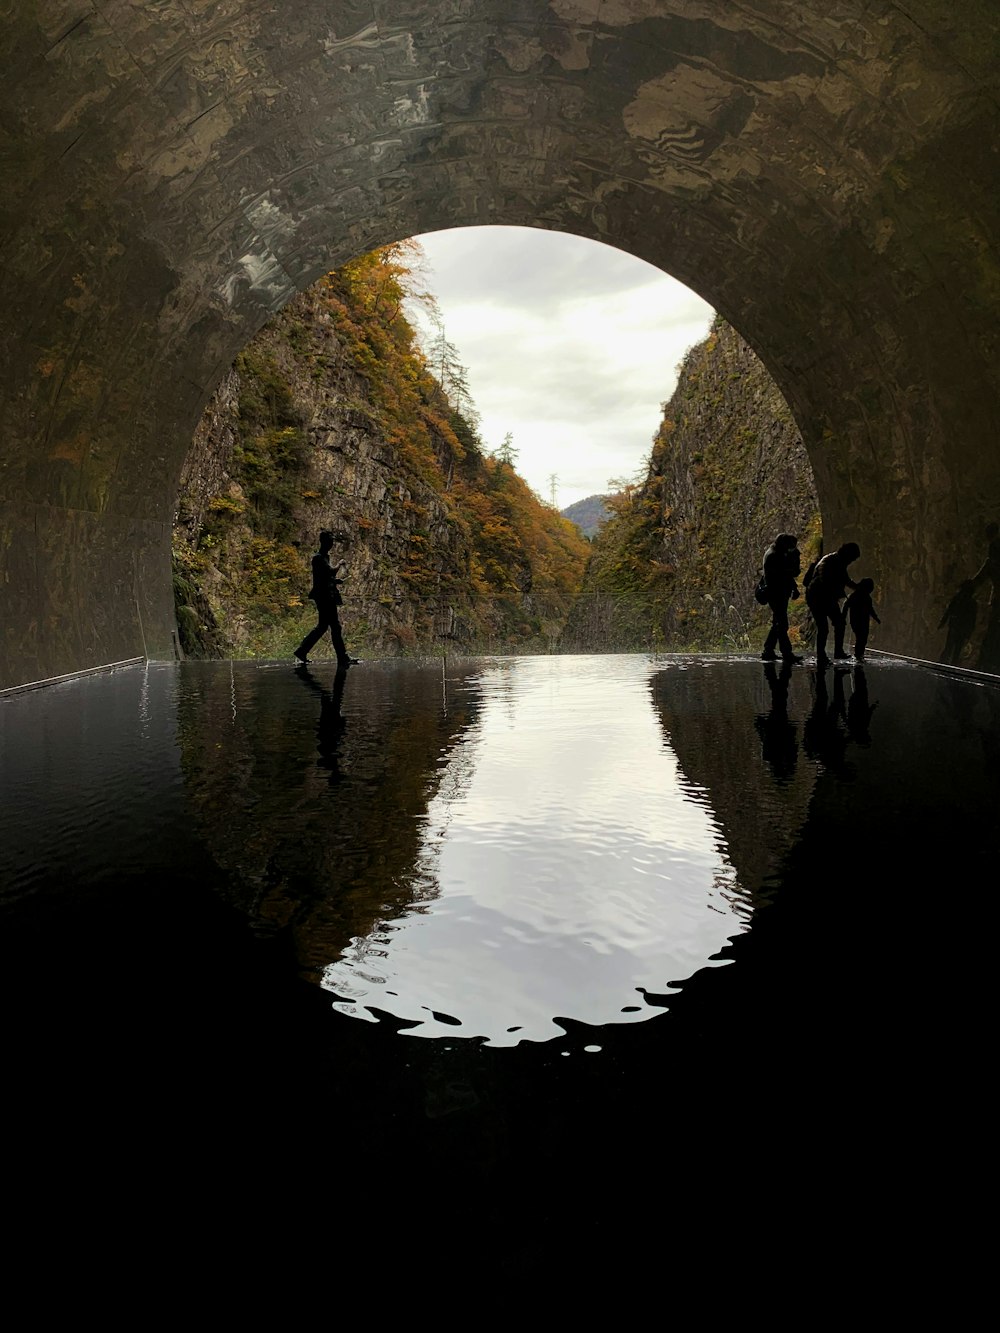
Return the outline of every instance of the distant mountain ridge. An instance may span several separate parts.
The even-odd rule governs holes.
[[[560,511],[561,516],[575,523],[588,539],[592,539],[611,515],[606,502],[606,495],[592,495],[570,505]]]

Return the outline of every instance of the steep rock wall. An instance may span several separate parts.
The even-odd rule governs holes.
[[[348,562],[342,617],[348,646],[355,650],[390,654],[450,643],[457,647],[535,649],[554,643],[577,590],[589,549],[575,527],[537,499],[515,471],[483,456],[474,428],[451,406],[427,369],[400,309],[401,293],[385,263],[368,257],[298,296],[255,338],[220,384],[198,427],[182,478],[174,531],[175,599],[184,650],[197,655],[273,656],[287,654],[313,621],[308,561],[322,527],[344,535],[333,556]]]
[[[644,483],[610,499],[614,515],[597,536],[581,594],[563,636],[564,645],[575,650],[658,647],[662,649],[748,647],[767,618],[752,599],[765,548],[779,530],[798,534],[804,564],[819,551],[821,528],[813,477],[800,435],[781,394],[752,350],[723,320],[717,318],[707,339],[688,351],[653,445]],[[804,606],[792,604],[800,636]]]

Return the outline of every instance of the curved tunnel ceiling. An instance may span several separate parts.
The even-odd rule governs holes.
[[[667,270],[715,305],[759,351],[795,412],[812,458],[829,536],[859,538],[880,585],[893,647],[928,654],[942,603],[981,557],[981,527],[1000,510],[998,342],[1000,146],[1000,21],[992,2],[841,0],[402,0],[42,0],[8,21],[8,78],[2,91],[5,176],[0,320],[4,366],[0,550],[4,551],[4,684],[170,647],[169,525],[178,472],[199,413],[225,367],[272,311],[329,267],[385,241],[451,226],[502,222],[574,231],[615,245]]]

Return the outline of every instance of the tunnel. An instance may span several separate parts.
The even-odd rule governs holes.
[[[985,525],[1000,516],[998,328],[1000,159],[1000,19],[992,2],[865,0],[401,0],[45,0],[5,9],[4,150],[0,484],[0,688],[140,656],[174,656],[169,535],[179,473],[199,416],[225,369],[267,318],[324,271],[382,243],[432,230],[497,223],[544,227],[601,240],[662,268],[708,300],[756,349],[790,404],[812,461],[828,542],[857,539],[881,590],[885,648],[925,658],[939,650],[938,620],[957,583],[983,563]]]

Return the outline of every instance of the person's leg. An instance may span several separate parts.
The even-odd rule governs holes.
[[[837,602],[833,602],[830,609],[830,618],[833,624],[834,636],[834,658],[843,658],[847,656],[844,647],[844,639],[846,627],[846,615]]]
[[[829,626],[829,621],[826,606],[817,601],[808,603],[816,625],[816,647],[817,657],[821,663],[826,660],[826,650]]]
[[[761,654],[762,660],[775,660],[777,655],[775,651],[778,640],[778,631],[776,625],[776,619],[777,613],[773,604],[771,606],[772,622],[764,642]]]
[[[310,651],[324,634],[329,626],[329,620],[322,607],[317,606],[318,624],[302,641],[298,648],[294,651],[294,655],[301,660],[305,659]]]
[[[854,656],[857,661],[863,661],[869,634],[869,627],[865,625],[854,630]]]
[[[782,659],[787,662],[793,660],[795,656],[793,651],[788,632],[789,625],[788,618],[788,600],[784,600],[773,608],[774,612],[773,627]]]
[[[329,624],[332,642],[339,666],[346,666],[351,660],[345,646],[338,614],[336,608],[333,608],[330,617]]]

